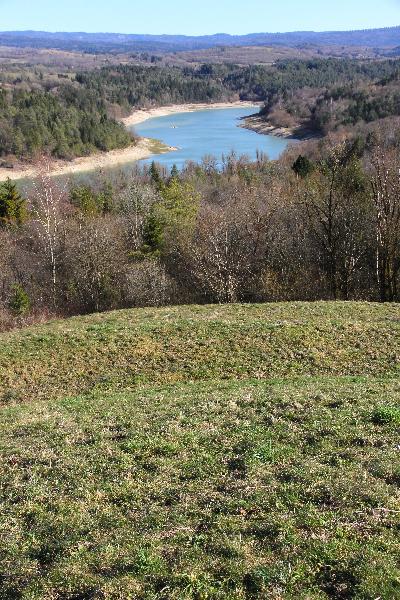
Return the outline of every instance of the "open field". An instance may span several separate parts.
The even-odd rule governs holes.
[[[123,388],[140,385],[158,385],[189,381],[243,379],[252,378],[269,379],[324,375],[345,376],[399,374],[400,340],[400,307],[396,304],[342,303],[283,303],[264,305],[198,306],[127,310],[70,319],[0,335],[0,380],[3,386],[29,401],[40,396],[47,398],[86,392],[98,387]]]
[[[10,599],[201,599],[392,599],[400,597],[399,542],[400,512],[399,428],[400,420],[400,307],[362,303],[294,303],[265,305],[189,307],[130,310],[53,322],[0,336],[0,394],[2,417],[0,423],[0,598]]]
[[[20,48],[16,47],[0,46],[0,66],[14,65],[16,67],[46,67],[50,69],[58,69],[73,72],[80,69],[85,69],[98,68],[112,64],[123,64],[132,62],[130,55],[122,54],[93,54],[74,51],[66,51],[54,49],[29,48]]]

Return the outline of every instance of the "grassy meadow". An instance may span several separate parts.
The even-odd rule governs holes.
[[[6,600],[121,600],[130,599],[158,600],[331,599],[388,600],[400,598],[400,306],[362,303],[284,303],[265,305],[200,306],[129,310],[57,321],[0,335],[0,598]]]

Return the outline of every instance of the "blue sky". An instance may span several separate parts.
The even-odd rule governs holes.
[[[400,25],[400,0],[198,0],[194,1],[188,0],[0,0],[0,30],[39,29],[49,31],[72,31],[138,33],[178,33],[196,35],[222,32],[236,34],[254,32],[306,30],[343,30]]]

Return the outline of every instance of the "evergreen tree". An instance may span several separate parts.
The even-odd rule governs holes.
[[[149,171],[149,175],[153,184],[158,188],[156,189],[161,189],[163,184],[162,179],[156,164],[153,160],[152,162]]]
[[[114,191],[111,182],[105,182],[99,195],[99,202],[102,208],[102,212],[105,214],[112,212],[113,206],[113,193]]]
[[[143,251],[154,254],[160,252],[163,244],[164,230],[163,226],[160,220],[153,211],[148,217],[144,224],[143,231],[143,240],[144,244]]]
[[[16,316],[22,316],[28,312],[29,312],[31,304],[29,297],[20,284],[15,284],[12,289],[12,295],[9,302],[9,307]]]
[[[172,180],[174,178],[178,178],[179,176],[179,171],[176,165],[177,164],[173,164],[172,169],[171,167],[171,172],[170,172]]]
[[[301,155],[299,155],[292,167],[293,171],[295,172],[298,177],[304,178],[311,174],[314,169],[314,165],[308,157]]]
[[[0,184],[0,226],[4,227],[9,226],[20,226],[23,222],[26,216],[26,202],[19,192],[15,183],[8,178],[4,183]]]
[[[193,186],[186,182],[181,182],[178,178],[174,178],[169,181],[168,185],[164,185],[160,192],[162,200],[155,208],[157,216],[163,226],[164,238],[173,239],[177,244],[190,236],[195,224],[197,218],[200,202],[200,196]]]
[[[72,204],[81,211],[84,215],[89,216],[94,216],[100,213],[102,208],[99,204],[96,195],[90,186],[84,185],[73,188],[70,194],[70,199]]]

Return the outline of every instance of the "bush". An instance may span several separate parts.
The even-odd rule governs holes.
[[[9,302],[9,307],[15,316],[22,316],[29,312],[31,305],[29,297],[20,284],[15,284],[12,289],[12,295]]]
[[[386,406],[381,406],[375,410],[372,417],[372,421],[377,424],[381,425],[392,424],[400,424],[400,407]]]

